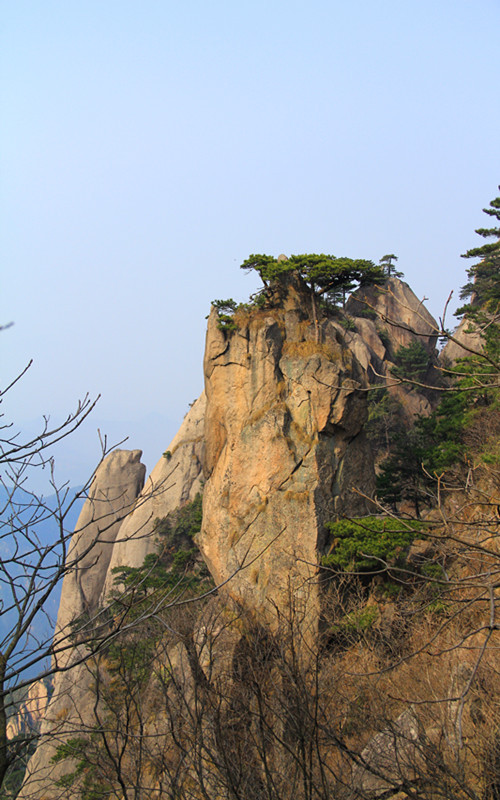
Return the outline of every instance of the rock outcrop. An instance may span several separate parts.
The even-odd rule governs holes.
[[[347,303],[347,317],[340,311],[320,311],[316,320],[309,290],[298,276],[289,274],[277,281],[264,308],[239,309],[234,318],[236,329],[224,330],[215,308],[209,317],[204,365],[205,391],[188,412],[179,431],[145,483],[139,451],[113,453],[99,468],[73,538],[69,555],[75,565],[65,578],[55,640],[66,637],[72,621],[82,614],[93,615],[115,587],[115,567],[138,567],[156,547],[156,520],[174,514],[203,490],[203,525],[196,541],[220,591],[204,607],[165,648],[160,671],[167,665],[178,684],[186,688],[181,702],[192,703],[197,678],[204,692],[209,678],[224,685],[224,707],[218,709],[223,728],[230,726],[241,688],[247,633],[258,628],[274,634],[291,611],[308,653],[313,653],[323,607],[318,578],[318,562],[330,545],[326,523],[340,517],[370,514],[374,482],[373,454],[362,429],[367,417],[367,388],[381,376],[390,377],[397,348],[419,340],[434,359],[437,325],[406,284],[391,278],[382,289],[365,289]],[[41,739],[20,794],[21,800],[42,800],[55,797],[55,781],[70,769],[70,763],[52,764],[58,744],[95,726],[94,708],[97,661],[89,660],[83,645],[58,656],[55,688],[42,725]],[[362,791],[385,791],[387,785],[370,782],[382,750],[388,750],[385,730],[363,752],[365,767],[353,775]],[[161,709],[148,720],[160,750],[169,731]],[[414,390],[412,414],[421,413],[427,399]],[[393,391],[411,408],[408,388],[394,385]],[[71,788],[57,788],[57,797],[70,799]],[[412,756],[415,739],[411,725],[407,737]],[[378,321],[362,315],[369,306],[378,316]],[[400,756],[394,749],[388,755],[393,761]]]
[[[392,793],[396,794],[399,789],[417,778],[423,759],[419,746],[420,731],[417,717],[411,708],[404,712],[388,727],[375,735],[361,753],[359,763],[354,766],[352,777],[353,785],[359,793],[365,793],[372,797],[387,796]]]
[[[9,718],[6,729],[7,739],[11,740],[21,735],[26,736],[36,735],[40,728],[41,723],[46,711],[51,692],[50,680],[36,680],[24,690],[23,695],[18,701],[18,709],[16,713]]]
[[[237,330],[229,334],[220,329],[215,309],[209,319],[204,367],[207,394],[204,505],[203,526],[197,542],[217,584],[227,582],[227,592],[237,601],[272,626],[276,620],[276,610],[300,606],[314,628],[318,620],[318,598],[315,580],[318,558],[326,545],[325,523],[337,516],[366,514],[367,503],[362,494],[370,495],[374,485],[372,453],[362,430],[366,417],[365,374],[345,344],[341,327],[327,318],[319,323],[319,338],[309,314],[310,296],[300,279],[289,277],[282,285],[281,303],[272,309],[247,311],[237,317]]]
[[[452,364],[461,358],[465,358],[481,352],[483,348],[483,340],[476,326],[469,320],[464,318],[453,333],[451,338],[446,344],[440,354],[440,360],[443,365]]]
[[[348,300],[346,306],[347,312],[353,316],[359,317],[371,311],[375,313],[376,317],[387,327],[387,332],[394,351],[401,346],[405,347],[418,339],[431,356],[434,352],[437,341],[439,328],[436,322],[424,305],[416,296],[408,284],[397,278],[390,278],[381,286],[368,286],[357,290]]]
[[[64,576],[55,634],[55,650],[58,641],[67,639],[72,621],[84,614],[91,617],[97,609],[101,592],[105,582],[109,564],[120,526],[132,509],[144,483],[145,467],[140,461],[142,451],[115,450],[107,456],[97,469],[72,537],[66,561],[67,566],[74,565]],[[70,656],[70,651],[66,649],[57,656],[57,667],[61,668],[65,666]]]

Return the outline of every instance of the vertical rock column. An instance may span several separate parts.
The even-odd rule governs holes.
[[[314,631],[320,614],[316,580],[318,557],[325,545],[325,522],[340,514],[365,514],[365,500],[351,490],[355,487],[369,495],[373,489],[373,460],[361,429],[366,418],[366,395],[356,390],[364,386],[365,374],[344,344],[337,325],[327,319],[321,323],[319,344],[309,314],[310,298],[303,283],[289,279],[279,306],[268,310],[254,310],[237,316],[238,329],[231,333],[219,330],[216,311],[209,318],[204,366],[207,396],[204,506],[203,527],[197,541],[217,583],[225,582],[230,596],[272,627],[276,624],[278,612],[299,611]]]
[[[96,471],[87,499],[80,514],[67,554],[66,565],[75,565],[64,577],[54,639],[54,649],[57,654],[57,641],[68,637],[70,623],[84,613],[92,616],[96,611],[117,536],[123,521],[131,511],[144,484],[145,467],[140,461],[142,451],[115,450],[107,456]],[[68,649],[56,657],[58,667],[64,667],[71,655]]]

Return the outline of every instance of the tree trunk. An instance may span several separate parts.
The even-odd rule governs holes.
[[[319,343],[319,327],[317,314],[316,301],[316,296],[314,284],[311,284],[311,294],[312,310],[315,328],[315,339],[316,343]]]

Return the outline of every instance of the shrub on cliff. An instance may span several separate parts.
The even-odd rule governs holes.
[[[368,572],[386,572],[390,566],[402,566],[405,562],[407,550],[422,527],[418,522],[390,518],[368,517],[358,520],[345,519],[327,524],[327,528],[333,540],[330,553],[322,558],[322,566],[353,573]]]
[[[198,493],[195,498],[167,517],[155,520],[156,552],[146,556],[141,567],[120,566],[113,568],[114,582],[118,589],[114,591],[115,601],[121,604],[127,602],[137,610],[137,599],[142,596],[151,601],[151,594],[155,593],[155,604],[162,594],[176,596],[182,592],[191,591],[200,592],[203,588],[208,589],[213,585],[206,567],[200,558],[198,549],[193,545],[193,538],[200,531],[202,520],[202,496]]]

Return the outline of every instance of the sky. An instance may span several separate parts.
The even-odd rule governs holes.
[[[128,436],[125,447],[142,448],[148,469],[159,459],[203,385],[202,363],[206,321],[213,298],[246,299],[259,282],[237,268],[250,253],[284,254],[318,252],[377,260],[394,252],[407,281],[437,318],[451,290],[455,308],[467,265],[459,255],[480,242],[473,231],[487,220],[481,211],[498,193],[500,178],[500,106],[495,65],[500,25],[500,0],[270,0],[134,0],[3,0],[0,6],[0,247],[2,266],[0,324],[14,323],[1,333],[1,378],[4,388],[32,358],[34,365],[3,401],[5,417],[22,436],[36,431],[43,414],[59,423],[87,393],[101,399],[84,427],[56,451],[59,479],[81,484],[99,458],[98,428],[113,444]]]

